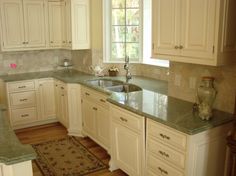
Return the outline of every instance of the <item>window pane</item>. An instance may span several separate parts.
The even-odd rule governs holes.
[[[112,29],[112,42],[125,42],[125,27],[115,26],[113,26]]]
[[[139,15],[139,9],[127,9],[126,12],[127,17],[126,18],[126,25],[139,25],[140,15],[139,17],[140,13]]]
[[[125,59],[125,44],[123,43],[112,43],[112,52],[111,56],[112,54],[112,59],[119,58],[121,58],[122,61],[124,57]]]
[[[112,12],[112,25],[125,25],[125,10],[123,9],[113,9]]]
[[[112,8],[125,8],[125,0],[112,0]]]
[[[131,58],[135,59],[136,57],[136,59],[139,58],[139,43],[126,43],[126,49],[127,55]]]
[[[126,42],[139,42],[139,27],[137,26],[131,26],[127,27]]]
[[[139,5],[139,0],[126,0],[126,8],[137,8],[141,5]],[[115,0],[113,0],[113,1],[114,1]]]

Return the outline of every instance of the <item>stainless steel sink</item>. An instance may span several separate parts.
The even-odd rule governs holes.
[[[123,85],[119,85],[108,87],[106,87],[107,90],[115,92],[122,92],[127,93],[131,92],[140,91],[143,89],[135,85],[131,84],[121,84]]]
[[[103,88],[110,87],[123,84],[123,82],[118,80],[101,79],[98,79],[94,80],[88,80],[87,83],[91,84],[93,86],[98,86]]]

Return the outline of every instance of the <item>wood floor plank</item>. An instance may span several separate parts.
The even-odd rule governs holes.
[[[53,123],[53,124],[46,125],[28,128],[25,129],[15,130],[15,132],[20,141],[24,144],[35,144],[43,142],[61,138],[67,136],[67,130],[61,124],[57,123]],[[87,149],[106,164],[108,165],[110,158],[109,154],[101,147],[89,138],[85,137],[86,138],[81,138],[80,141]],[[120,170],[118,170],[111,172],[107,169],[103,169],[105,170],[98,171],[91,174],[88,174],[88,176],[127,176],[127,174],[126,174]],[[33,172],[34,176],[43,176],[43,175],[35,162],[33,162]]]

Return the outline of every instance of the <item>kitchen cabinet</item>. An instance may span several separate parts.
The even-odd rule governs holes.
[[[235,10],[236,4],[233,0],[183,0],[185,1],[178,0],[174,1],[170,0],[158,0],[153,2],[153,57],[156,57],[181,62],[209,65],[221,65],[226,64],[232,60],[232,58],[236,56],[236,38],[234,32],[233,32],[236,27],[236,23],[233,19],[236,14]]]
[[[1,45],[2,51],[21,50],[25,50],[39,48],[46,48],[45,23],[45,2],[41,0],[1,0],[1,25],[2,31],[1,29],[2,40]]]
[[[67,129],[69,127],[68,112],[68,98],[67,89],[67,85],[63,82],[56,80],[55,83],[56,100],[56,115],[60,123],[64,125]]]
[[[125,171],[128,175],[133,176],[139,176],[144,175],[143,172],[144,171],[145,159],[144,151],[145,147],[145,137],[144,139],[145,130],[144,117],[135,114],[123,109],[117,107],[112,104],[110,108],[111,124],[111,163],[117,167]],[[110,165],[111,167],[115,167]]]
[[[0,164],[0,176],[22,176],[22,173],[25,176],[33,176],[32,163],[31,161],[24,161],[26,162],[22,162],[15,164],[10,165]]]
[[[104,148],[109,151],[110,145],[110,126],[109,109],[109,105],[107,101],[106,100],[107,96],[97,92],[88,88],[83,87],[82,90],[82,112],[83,126],[83,130],[84,134],[89,136]]]
[[[49,46],[54,48],[56,47],[61,48],[63,45],[63,20],[62,22],[63,16],[63,6],[62,2],[48,2],[48,6],[49,24]]]
[[[232,124],[228,124],[208,130],[198,134],[194,135],[188,135],[180,132],[176,130],[154,121],[150,119],[147,119],[146,146],[146,175],[153,175],[188,176],[222,176],[224,172],[224,164],[226,153],[226,137],[232,128]]]
[[[64,31],[63,38],[64,43],[63,45],[65,48],[74,50],[81,49],[89,49],[90,47],[90,1],[88,0],[64,0],[63,3],[63,12],[64,12],[62,20],[64,25],[63,30]]]
[[[44,78],[46,79],[41,79],[37,80],[38,88],[38,104],[39,104],[38,108],[40,111],[39,110],[39,115],[40,119],[55,119],[56,117],[56,113],[55,98],[54,81],[54,79],[52,78]]]

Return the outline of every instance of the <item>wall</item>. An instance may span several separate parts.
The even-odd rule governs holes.
[[[63,50],[43,50],[39,51],[34,51],[14,52],[4,52],[0,53],[0,75],[7,74],[12,74],[28,72],[46,71],[56,69],[61,60],[65,58],[71,59],[71,51]],[[13,63],[17,65],[17,67],[12,69],[9,65]]]

